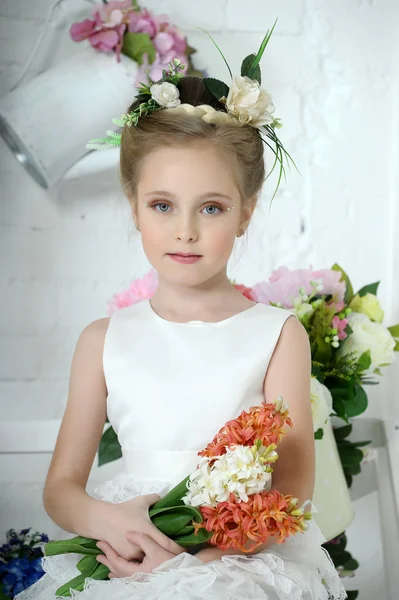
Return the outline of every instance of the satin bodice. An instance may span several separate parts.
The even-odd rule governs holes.
[[[198,452],[206,446],[225,423],[239,415],[241,411],[262,402],[264,398],[263,389],[266,371],[283,326],[288,317],[292,315],[290,311],[262,304],[257,304],[225,320],[214,323],[195,321],[180,323],[165,320],[155,313],[148,299],[137,304],[117,310],[112,314],[105,338],[103,362],[105,378],[108,392],[107,405],[108,418],[117,435],[122,448],[125,471],[143,479],[162,479],[179,482],[198,464]]]

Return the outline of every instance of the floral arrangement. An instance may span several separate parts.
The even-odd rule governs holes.
[[[147,71],[152,80],[160,80],[163,71],[173,58],[177,58],[183,63],[188,65],[185,69],[185,73],[193,75],[201,75],[201,71],[196,71],[192,64],[191,55],[196,51],[188,45],[187,41],[177,26],[170,24],[168,17],[164,15],[155,15],[146,9],[141,9],[135,1],[127,0],[113,0],[106,3],[94,5],[92,17],[73,24],[70,28],[70,36],[76,43],[87,39],[92,47],[100,52],[115,53],[117,61],[121,60],[120,55],[124,54],[138,63],[139,67],[137,81],[144,79]]]
[[[10,529],[6,534],[6,543],[0,546],[0,600],[12,600],[14,596],[32,585],[45,574],[42,568],[43,547],[49,540],[47,535],[36,532],[30,534],[31,528],[27,528],[17,533],[14,529]]]
[[[370,442],[351,442],[348,438],[353,430],[350,420],[366,411],[368,401],[364,386],[378,383],[377,377],[384,375],[382,369],[392,363],[399,348],[399,324],[389,327],[383,326],[384,312],[377,297],[379,282],[366,285],[355,293],[349,278],[341,267],[336,264],[330,269],[314,270],[310,268],[295,270],[282,267],[274,271],[268,281],[258,283],[251,287],[232,282],[236,289],[250,300],[290,310],[295,313],[307,331],[310,341],[312,360],[311,397],[315,441],[323,438],[324,426],[330,415],[342,419],[343,425],[334,428],[334,435],[348,487],[352,485],[353,477],[360,473],[365,454],[362,448]],[[109,315],[120,308],[151,298],[158,286],[158,277],[156,271],[152,270],[141,279],[133,281],[128,289],[114,295],[107,308]],[[346,549],[347,539],[344,531],[341,535],[325,544],[338,571],[343,576],[352,574],[359,565]],[[115,433],[111,426],[103,433],[99,450],[99,465],[121,457],[121,450]],[[351,598],[356,598],[356,593],[351,591]]]
[[[220,53],[228,69],[231,80],[230,86],[216,78],[204,77],[203,81],[206,87],[219,104],[218,110],[208,104],[195,106],[180,101],[179,82],[184,76],[185,66],[178,57],[174,57],[162,72],[162,78],[155,82],[147,73],[147,83],[140,83],[137,96],[137,107],[128,114],[111,120],[120,127],[137,125],[141,117],[158,110],[171,109],[197,116],[209,123],[215,124],[226,123],[237,125],[248,125],[258,129],[262,140],[274,154],[274,163],[268,175],[269,177],[279,162],[279,176],[272,200],[276,194],[285,171],[285,163],[296,165],[276,134],[276,129],[283,127],[280,119],[273,116],[275,110],[270,93],[261,87],[261,77],[260,62],[275,27],[277,20],[271,30],[267,31],[257,53],[248,55],[242,62],[240,75],[234,77],[226,59],[213,39],[209,36]],[[121,134],[108,129],[106,133],[107,137],[90,140],[85,147],[90,149],[101,150],[121,146]]]
[[[272,477],[272,464],[278,459],[277,444],[285,433],[284,425],[293,426],[281,397],[275,402],[252,407],[224,425],[206,447],[198,453],[200,458],[196,469],[159,501],[149,509],[149,516],[154,525],[182,547],[197,547],[207,542],[224,550],[232,548],[247,553],[252,552],[272,536],[276,536],[276,543],[283,543],[289,536],[306,530],[312,514],[298,505],[298,499],[271,489]],[[76,553],[85,555],[77,564],[80,575],[62,586],[56,592],[56,596],[70,596],[70,589],[82,591],[86,578],[106,579],[110,570],[96,559],[100,552],[94,540],[78,536],[71,539],[51,542],[45,545],[45,556],[68,553]]]

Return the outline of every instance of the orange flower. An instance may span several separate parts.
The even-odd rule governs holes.
[[[230,494],[229,501],[218,503],[216,507],[204,505],[199,508],[204,519],[203,523],[193,523],[196,534],[199,529],[204,528],[209,532],[214,532],[209,542],[223,550],[232,548],[247,553],[252,552],[263,543],[267,541],[270,536],[277,536],[276,543],[283,543],[289,535],[299,532],[303,532],[306,528],[305,521],[311,519],[311,514],[297,508],[297,499],[289,495],[284,496],[276,490],[259,492],[250,496],[247,502],[243,502],[236,498],[235,494]]]
[[[226,446],[238,445],[253,446],[256,440],[260,440],[263,446],[267,447],[271,444],[277,444],[285,433],[283,430],[284,425],[286,424],[292,427],[292,422],[288,415],[288,410],[279,400],[275,403],[268,403],[264,402],[259,406],[253,406],[247,411],[242,411],[238,418],[230,421],[225,424],[216,435],[211,443],[203,450],[199,452],[199,456],[220,456],[226,453]]]

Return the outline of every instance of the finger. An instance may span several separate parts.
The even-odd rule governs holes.
[[[125,573],[127,566],[131,563],[118,555],[112,547],[106,542],[101,542],[101,548],[105,553],[105,558],[104,555],[100,555],[101,559],[103,559],[98,562],[103,562],[112,572]]]
[[[110,572],[108,576],[110,579],[115,578],[117,578],[117,575],[111,572]]]
[[[108,560],[105,556],[106,555],[100,555],[96,556],[97,563],[98,562],[105,565],[110,571],[112,570],[111,566]]]
[[[161,497],[160,495],[156,493],[151,493],[153,494],[143,495],[142,498],[146,500],[146,505],[148,502],[148,506],[152,506],[152,505],[157,503],[160,499],[161,501]]]
[[[127,532],[126,536],[130,541],[139,545],[147,557],[152,556],[157,552],[159,552],[159,550],[163,550],[163,548],[149,536],[143,533],[137,532]]]
[[[158,544],[164,549],[169,552],[174,554],[178,554],[182,552],[182,547],[175,542],[159,530],[156,526],[151,523],[149,523],[147,528],[143,533],[150,537]]]

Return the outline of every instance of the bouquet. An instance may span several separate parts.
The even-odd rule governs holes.
[[[298,499],[271,489],[272,464],[278,459],[277,445],[284,433],[284,425],[293,426],[281,397],[274,402],[252,407],[224,425],[209,444],[199,454],[200,458],[196,469],[151,508],[149,513],[152,523],[166,535],[185,548],[200,546],[209,543],[223,550],[232,548],[247,553],[252,552],[274,535],[277,543],[283,543],[289,535],[305,531],[312,514],[298,506]],[[70,596],[70,588],[81,591],[87,578],[106,579],[110,570],[95,559],[101,552],[96,546],[96,540],[78,536],[69,540],[49,542],[45,547],[46,556],[67,553],[76,553],[85,555],[76,565],[81,574],[62,586],[56,592],[56,596]]]
[[[48,535],[37,532],[30,533],[31,528],[21,530],[18,534],[14,529],[9,529],[6,534],[6,542],[0,548],[0,600],[12,600],[14,596],[32,585],[45,574],[41,565],[43,555],[42,546],[49,541]]]
[[[94,5],[92,17],[73,24],[70,29],[70,36],[76,43],[87,39],[93,48],[101,52],[114,52],[119,63],[120,54],[124,54],[140,65],[137,81],[144,80],[147,71],[151,79],[158,81],[162,76],[162,71],[174,58],[178,58],[184,65],[188,65],[185,69],[185,74],[202,76],[201,72],[195,70],[192,64],[191,55],[196,51],[188,45],[184,35],[175,25],[171,25],[166,15],[155,15],[145,9],[141,9],[135,1],[129,0],[112,0],[106,3]]]

